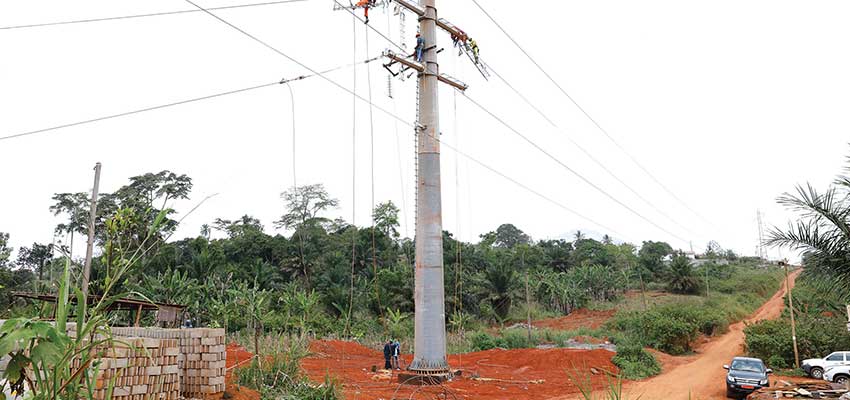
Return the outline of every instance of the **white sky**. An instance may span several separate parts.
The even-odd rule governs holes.
[[[698,252],[711,238],[741,254],[754,254],[757,238],[756,209],[763,209],[767,224],[784,224],[790,215],[775,203],[776,196],[807,180],[823,188],[845,164],[850,118],[850,54],[846,50],[848,1],[636,1],[618,0],[517,2],[481,0],[495,18],[618,142],[712,225],[690,213],[649,179],[546,80],[469,0],[439,1],[440,13],[478,40],[482,58],[540,107],[563,129],[555,131],[496,78],[486,82],[466,59],[454,56],[448,36],[440,35],[442,71],[468,82],[469,94],[561,160],[666,229],[692,241]],[[292,138],[289,94],[282,85],[269,88],[11,140],[0,141],[0,230],[11,233],[12,246],[51,241],[56,219],[48,211],[53,193],[90,190],[94,162],[103,162],[102,191],[111,191],[126,183],[128,176],[167,169],[193,177],[193,201],[176,204],[183,213],[208,194],[219,193],[185,221],[177,236],[196,235],[202,223],[249,214],[261,219],[269,232],[284,208],[277,195],[292,184]],[[306,73],[303,69],[202,12],[186,14],[35,28],[0,30],[0,136],[4,136],[269,82]],[[459,96],[455,118],[452,91],[445,87],[440,92],[443,140],[553,199],[617,231],[613,236],[629,241],[664,240],[681,249],[689,245],[655,228],[593,190]],[[505,222],[513,223],[537,239],[561,236],[575,230],[607,232],[485,170],[443,148],[444,227],[469,241]],[[330,68],[375,56],[390,45],[370,31],[368,56],[363,26],[344,11],[332,11],[333,0],[311,0],[302,3],[213,11],[314,69]],[[342,204],[333,214],[352,220],[352,96],[317,78],[295,82],[298,184],[323,183]],[[391,200],[404,207],[402,232],[413,233],[413,131],[385,115],[375,109],[375,201]],[[177,0],[64,1],[8,0],[0,2],[0,26],[191,9],[191,4]],[[368,225],[371,201],[368,105],[358,101],[356,131],[356,224]],[[370,64],[373,101],[411,122],[415,117],[415,80],[392,81],[394,100],[387,97],[387,74],[377,62]],[[625,181],[689,231],[685,231],[647,206],[570,144],[568,134]],[[372,10],[372,25],[399,41],[400,23],[382,10]],[[352,68],[328,74],[345,87],[352,87]],[[357,92],[367,98],[366,66],[357,68]],[[410,47],[416,28],[413,16],[408,14],[405,40]],[[204,8],[242,3],[203,0]]]

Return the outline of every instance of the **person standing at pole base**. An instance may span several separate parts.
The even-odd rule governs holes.
[[[391,370],[392,368],[391,358],[392,356],[393,343],[391,339],[388,339],[383,348],[383,352],[385,361],[384,368],[386,370]]]

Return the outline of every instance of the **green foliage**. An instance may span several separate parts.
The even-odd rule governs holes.
[[[249,365],[234,370],[235,377],[238,384],[259,391],[264,399],[268,398],[292,400],[332,400],[341,399],[340,386],[327,377],[323,384],[316,386],[300,373],[299,360],[308,354],[304,342],[292,341],[281,341],[272,349],[267,349],[270,355],[260,358],[254,358]]]
[[[514,349],[531,348],[537,346],[540,342],[536,334],[529,338],[526,330],[517,329],[502,330],[501,335],[495,336],[485,332],[477,332],[470,336],[471,348],[475,351],[481,351],[495,348],[510,349]]]
[[[671,260],[668,276],[668,288],[672,293],[687,294],[692,294],[697,292],[699,288],[699,280],[695,275],[689,259],[683,255],[677,255]]]
[[[801,359],[823,357],[834,351],[850,348],[850,337],[847,333],[843,313],[832,313],[840,302],[836,301],[835,294],[827,291],[818,291],[808,277],[799,277],[793,292],[796,314],[798,350]],[[761,321],[749,325],[744,329],[746,346],[749,354],[765,359],[772,367],[781,368],[793,365],[794,361],[789,312],[787,308],[779,320]]]
[[[640,345],[636,343],[617,343],[617,354],[612,358],[612,362],[620,369],[620,375],[624,378],[633,380],[637,379],[641,379],[659,374],[662,371],[660,365],[655,357]]]
[[[786,193],[779,197],[777,202],[785,207],[798,213],[800,217],[798,221],[790,224],[785,230],[773,229],[769,234],[768,244],[790,248],[803,254],[807,273],[813,281],[817,281],[819,289],[830,291],[846,300],[850,300],[850,248],[850,194],[850,175],[846,174],[850,169],[845,167],[845,173],[838,175],[830,187],[822,192],[810,184],[797,186],[795,193]]]

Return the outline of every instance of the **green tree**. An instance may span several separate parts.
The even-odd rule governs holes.
[[[373,211],[373,219],[375,222],[375,228],[381,232],[387,237],[397,241],[400,235],[398,231],[399,223],[398,215],[400,210],[396,207],[392,201],[386,201],[388,202],[378,204]]]
[[[27,267],[36,272],[39,281],[43,281],[43,272],[48,263],[53,259],[53,245],[51,244],[44,245],[37,243],[33,243],[32,247],[21,247],[19,250],[17,260],[17,265],[21,267]]]
[[[12,248],[8,244],[9,239],[10,235],[9,233],[0,232],[0,268],[6,268],[11,267],[10,256],[11,256]]]
[[[796,193],[786,193],[778,198],[778,203],[799,214],[800,219],[783,230],[775,228],[770,231],[767,242],[769,245],[786,247],[803,252],[807,274],[817,281],[822,288],[843,294],[844,301],[850,299],[850,237],[850,176],[842,174],[838,176],[831,186],[824,191],[819,191],[810,184],[797,186]]]
[[[671,260],[668,276],[668,288],[672,293],[687,294],[692,294],[697,292],[699,288],[699,278],[695,276],[690,260],[682,254],[678,254]]]
[[[644,241],[638,253],[638,261],[640,266],[644,271],[652,274],[658,277],[663,275],[664,267],[663,259],[667,256],[673,253],[673,249],[669,244],[662,242]]]
[[[281,196],[286,206],[286,213],[274,224],[280,228],[293,229],[309,224],[324,224],[331,221],[326,218],[319,215],[327,210],[338,206],[339,201],[331,197],[322,184],[315,184],[293,188],[282,193]]]

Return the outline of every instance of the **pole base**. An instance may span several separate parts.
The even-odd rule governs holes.
[[[438,373],[422,373],[414,371],[406,371],[398,374],[398,382],[402,384],[415,385],[419,386],[426,385],[439,385],[449,380],[451,375],[449,371]]]

